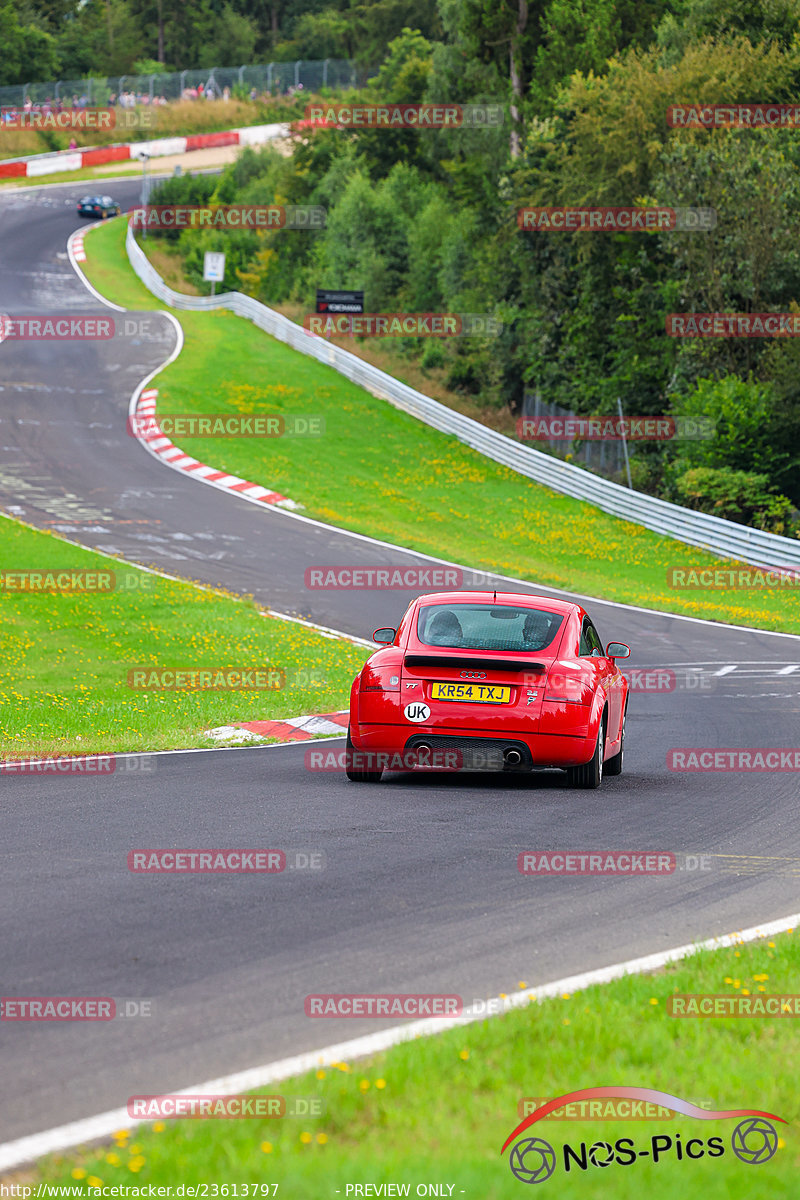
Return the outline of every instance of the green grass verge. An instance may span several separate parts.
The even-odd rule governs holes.
[[[167,1121],[115,1137],[116,1145],[41,1163],[34,1179],[78,1185],[90,1196],[89,1183],[146,1185],[278,1183],[278,1195],[297,1200],[345,1196],[347,1183],[409,1183],[414,1197],[418,1183],[454,1183],[452,1195],[485,1200],[526,1195],[499,1149],[520,1120],[518,1104],[525,1097],[552,1098],[580,1088],[615,1085],[654,1088],[713,1109],[760,1109],[784,1118],[789,1124],[776,1124],[781,1140],[775,1156],[767,1163],[749,1166],[733,1156],[730,1139],[737,1119],[546,1120],[524,1135],[544,1138],[556,1148],[558,1165],[543,1196],[629,1200],[642,1195],[728,1200],[738,1195],[796,1197],[798,1170],[798,1104],[793,1065],[800,1050],[800,1025],[792,1019],[673,1019],[665,1014],[671,993],[792,993],[800,970],[800,938],[792,933],[712,952],[703,952],[651,975],[633,976],[399,1046],[370,1060],[345,1063],[264,1089],[265,1094],[320,1097],[324,1115],[315,1118]],[[671,1135],[674,1148],[656,1163],[641,1157],[633,1164],[564,1172],[560,1146],[632,1138],[636,1149],[649,1149],[654,1135]],[[677,1133],[684,1147],[690,1138],[721,1137],[726,1150],[721,1157],[677,1160]]]
[[[0,521],[0,551],[4,572],[26,570],[48,571],[113,570],[121,586],[112,591],[65,594],[0,590],[0,617],[4,630],[0,693],[3,757],[14,758],[28,755],[169,749],[220,744],[202,736],[204,730],[234,723],[345,709],[352,680],[369,652],[348,642],[325,637],[302,625],[264,616],[254,602],[138,570],[7,518]],[[286,686],[257,690],[145,690],[129,686],[129,670],[263,670],[267,663],[285,674]]]
[[[303,504],[308,516],[454,561],[589,595],[703,618],[800,633],[800,599],[795,588],[684,593],[667,588],[669,567],[725,567],[731,563],[605,514],[595,508],[532,483],[365,392],[329,367],[294,351],[231,313],[177,313],[187,338],[184,353],[157,378],[160,413],[274,413],[315,415],[325,419],[325,436],[313,438],[180,438],[181,447],[201,460],[274,489]],[[160,307],[131,271],[124,248],[125,222],[115,221],[88,234],[86,273],[100,292],[135,310]]]

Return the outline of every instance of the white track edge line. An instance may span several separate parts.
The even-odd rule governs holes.
[[[375,1054],[417,1037],[429,1036],[468,1024],[497,1017],[504,1013],[467,1010],[462,1017],[427,1018],[366,1035],[223,1076],[170,1094],[183,1095],[205,1094],[228,1095],[265,1086],[333,1063]],[[646,973],[704,950],[721,949],[786,931],[800,924],[799,913],[738,932],[685,945],[571,976],[494,1000],[506,1010],[557,996],[566,992],[572,993],[629,975]],[[0,1145],[0,1171],[6,1171],[50,1154],[110,1136],[116,1129],[132,1129],[148,1123],[132,1119],[125,1108],[119,1108]]]
[[[254,750],[258,751],[282,749],[293,746],[305,746],[317,743],[328,743],[346,737],[347,731],[342,727],[341,733],[313,736],[303,739],[294,739],[283,742],[260,744],[256,742],[227,746],[193,747],[161,750],[117,752],[111,751],[100,751],[83,756],[89,758],[112,757],[116,760],[138,758],[147,758],[159,756],[213,753],[231,751],[243,751]],[[23,761],[44,762],[70,756],[54,754],[48,757],[38,758],[32,757]],[[0,776],[9,773],[17,777],[16,772],[5,772],[0,759]],[[289,718],[273,718],[277,722],[286,724]],[[338,710],[343,713],[349,710]]]

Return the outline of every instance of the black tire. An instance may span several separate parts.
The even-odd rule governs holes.
[[[598,737],[593,755],[589,762],[580,766],[568,769],[568,779],[571,786],[584,789],[599,789],[603,774],[603,757],[605,746],[605,718],[602,718],[598,733]]]
[[[346,775],[350,781],[360,783],[379,783],[383,773],[381,768],[375,771],[363,770],[353,765],[354,757],[358,752],[355,749],[351,740],[349,728],[348,729],[346,744]]]
[[[627,712],[627,699],[623,714],[620,747],[618,754],[607,760],[604,766],[604,773],[608,776],[618,776],[622,774],[623,768],[624,746]]]

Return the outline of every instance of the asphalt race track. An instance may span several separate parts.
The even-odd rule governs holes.
[[[164,1092],[385,1027],[379,1020],[312,1020],[304,1015],[303,997],[312,992],[448,992],[472,1001],[774,919],[797,909],[794,881],[800,855],[795,782],[792,774],[675,774],[665,764],[670,747],[793,747],[797,742],[800,677],[799,639],[710,625],[598,603],[587,603],[603,638],[632,644],[631,667],[666,666],[678,671],[675,691],[631,694],[624,776],[605,780],[599,792],[570,791],[558,772],[519,778],[390,775],[377,789],[349,784],[341,772],[310,772],[304,764],[308,750],[342,748],[343,742],[154,756],[150,773],[133,769],[98,778],[0,777],[5,868],[2,877],[2,995],[88,995],[150,1001],[152,1016],[104,1023],[0,1023],[4,1077],[18,1082],[0,1096],[3,1142],[124,1104],[131,1094]],[[162,317],[153,338],[119,343],[14,342],[0,346],[0,507],[39,527],[175,574],[254,595],[265,604],[362,637],[399,617],[411,594],[306,591],[303,570],[322,563],[405,564],[423,560],[240,500],[182,477],[154,460],[124,430],[130,394],[173,348],[174,331]],[[66,237],[78,224],[73,205],[86,183],[0,195],[0,313],[108,313],[83,288],[66,258]],[[323,852],[326,868],[261,877],[132,875],[125,860],[133,847],[262,847]],[[524,878],[516,869],[520,850],[658,850],[710,855],[708,868],[653,878]],[[103,185],[127,206],[138,199],[139,181]]]

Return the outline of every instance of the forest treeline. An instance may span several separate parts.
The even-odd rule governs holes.
[[[666,336],[665,317],[674,312],[800,312],[800,134],[794,127],[686,129],[667,124],[668,105],[800,101],[800,0],[636,0],[509,0],[379,0],[374,5],[278,4],[277,10],[243,2],[230,10],[258,35],[252,52],[268,54],[290,43],[296,56],[344,55],[381,65],[358,102],[501,101],[506,116],[503,126],[440,130],[322,129],[297,135],[293,158],[250,150],[220,176],[168,181],[158,198],[314,204],[327,208],[327,227],[315,232],[184,231],[177,242],[189,276],[199,280],[204,249],[227,250],[227,283],[268,303],[313,303],[315,287],[364,288],[369,312],[489,312],[504,323],[500,337],[403,342],[398,349],[482,404],[519,412],[526,391],[581,414],[624,412],[710,418],[717,436],[679,443],[640,445],[632,459],[634,487],[776,532],[795,533],[794,511],[800,504],[800,340],[796,338],[677,338]],[[657,205],[714,208],[718,222],[711,232],[524,232],[516,215],[526,205]],[[69,24],[126,10],[150,39],[138,49],[152,54],[155,10],[148,0],[91,0],[75,13],[65,0],[27,0],[19,19],[47,16],[57,40]],[[212,0],[182,4],[159,0],[166,22],[211,20]]]

